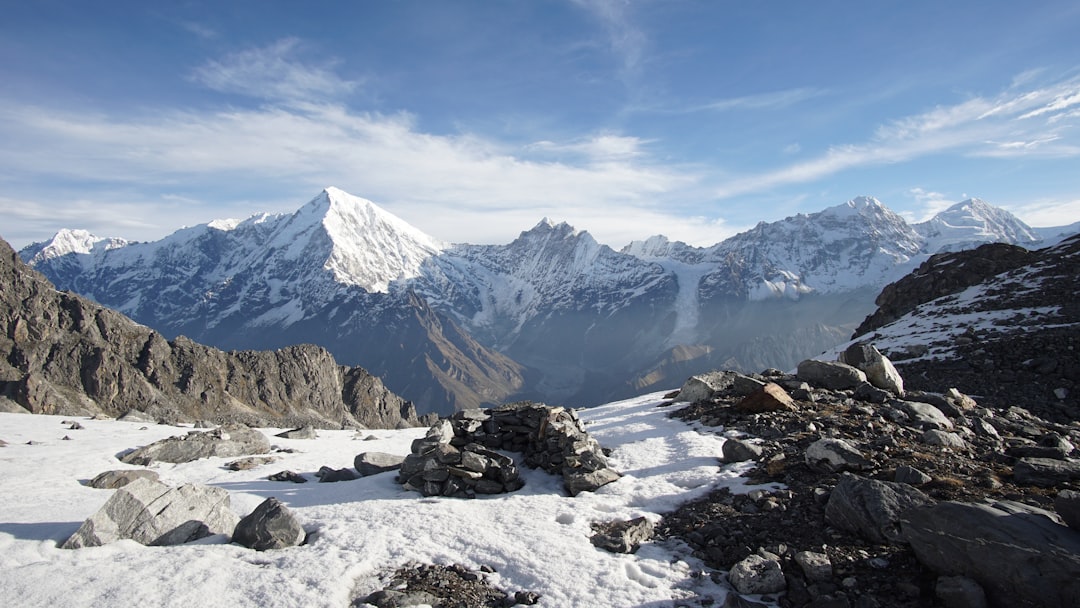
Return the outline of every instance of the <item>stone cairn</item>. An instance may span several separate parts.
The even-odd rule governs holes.
[[[523,453],[525,465],[562,476],[567,491],[574,496],[583,491],[592,491],[619,478],[620,474],[608,467],[604,453],[598,443],[588,435],[576,413],[570,409],[525,402],[489,409],[471,409],[457,412],[450,418],[441,420],[431,427],[425,436],[414,441],[409,455],[402,464],[398,479],[405,487],[428,496],[473,497],[477,494],[510,493],[524,486],[512,459],[494,450],[502,450]]]

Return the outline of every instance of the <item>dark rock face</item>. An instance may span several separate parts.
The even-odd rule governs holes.
[[[899,526],[900,515],[910,508],[932,504],[933,500],[918,490],[908,485],[861,478],[848,474],[842,477],[840,482],[832,491],[825,512],[826,521],[839,528],[860,534],[869,540],[880,543],[893,542],[901,538]]]
[[[273,496],[263,502],[250,514],[239,521],[233,534],[233,541],[258,551],[286,548],[302,544],[306,537],[303,527],[290,510]]]
[[[420,424],[413,407],[384,388],[379,380],[361,369],[338,366],[327,350],[311,345],[292,346],[275,351],[225,352],[179,337],[170,342],[148,328],[74,294],[57,292],[43,276],[25,266],[6,242],[0,241],[0,398],[36,414],[103,414],[115,417],[135,409],[171,422],[202,420],[272,426],[302,426],[308,424],[324,428],[339,428],[345,424],[384,428]]]
[[[875,302],[879,309],[866,318],[851,337],[856,338],[898,319],[919,305],[942,296],[953,294],[1003,272],[1031,263],[1037,256],[1027,249],[1014,245],[995,243],[983,245],[973,250],[934,255],[908,275],[898,281],[885,286]]]
[[[1076,598],[1080,597],[1080,534],[1053,521],[1040,510],[1016,503],[976,504],[946,502],[933,506],[914,509],[902,515],[902,533],[921,561],[939,574],[968,576],[978,582],[986,591],[993,606],[1066,607],[1075,606]]]

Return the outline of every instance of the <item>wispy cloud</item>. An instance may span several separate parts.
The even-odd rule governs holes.
[[[945,210],[960,201],[952,200],[948,195],[938,192],[925,190],[922,188],[916,187],[909,190],[909,194],[916,200],[920,208],[917,214],[913,212],[904,214],[906,220],[910,222],[922,222],[930,219],[937,214]]]
[[[627,0],[572,0],[572,2],[586,10],[599,20],[607,35],[610,48],[620,61],[622,72],[626,75],[634,72],[643,58],[648,39],[646,35],[632,20],[630,14],[631,3]]]
[[[691,112],[702,111],[759,110],[768,110],[783,109],[814,98],[827,94],[826,89],[812,88],[796,88],[791,89],[724,99],[717,100],[707,103],[687,108],[683,111]]]
[[[1080,102],[1080,79],[1074,78],[1027,90],[1017,90],[1015,86],[994,97],[974,97],[954,105],[936,107],[926,112],[894,120],[878,126],[872,138],[864,142],[833,146],[814,158],[771,171],[733,180],[719,186],[713,193],[720,199],[792,184],[810,182],[844,171],[864,166],[903,162],[927,155],[950,152],[971,156],[1026,156],[1035,155],[1067,157],[1080,155],[1080,147],[1073,143],[1065,127],[1074,125],[1079,117],[1069,109]]]
[[[228,56],[221,60],[210,61],[194,70],[192,77],[195,81],[214,90],[226,93],[239,94],[264,100],[284,102],[298,102],[339,98],[355,90],[360,83],[343,79],[332,70],[333,64],[313,65],[300,61],[297,56],[300,49],[300,41],[294,38],[285,38],[265,47],[245,50]]]

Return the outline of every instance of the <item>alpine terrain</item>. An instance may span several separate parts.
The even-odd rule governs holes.
[[[118,310],[170,337],[181,335],[222,348],[275,348],[314,341],[346,364],[364,366],[423,411],[449,412],[518,397],[587,406],[677,383],[693,373],[720,367],[747,371],[771,367],[786,368],[847,338],[873,307],[877,291],[934,254],[998,241],[1029,247],[1045,244],[1044,237],[1006,212],[972,198],[922,224],[909,224],[874,198],[861,197],[816,213],[764,224],[703,249],[656,236],[616,251],[566,224],[544,220],[507,245],[448,244],[437,241],[366,200],[329,187],[293,214],[259,215],[243,221],[220,221],[181,230],[155,243],[132,243],[66,230],[19,253],[61,289],[72,290]]]

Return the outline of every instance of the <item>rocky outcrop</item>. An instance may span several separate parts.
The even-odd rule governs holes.
[[[240,425],[231,424],[206,432],[191,431],[187,435],[170,437],[136,449],[122,456],[121,461],[128,464],[141,465],[148,465],[153,462],[184,463],[208,457],[234,457],[269,453],[270,445],[266,437],[260,431]]]
[[[116,491],[98,511],[83,523],[80,527],[61,547],[71,549],[103,545],[121,539],[131,539],[145,545],[160,546],[181,544],[216,534],[231,535],[239,519],[231,509],[229,495],[226,490],[212,486],[186,485],[174,488],[149,479],[137,479]]]
[[[1001,243],[984,244],[974,250],[937,254],[932,256],[915,270],[898,281],[885,286],[874,302],[879,308],[864,320],[856,330],[852,337],[857,338],[898,319],[919,305],[942,296],[953,294],[1003,272],[1031,263],[1038,257],[1023,247]]]
[[[395,396],[365,370],[339,366],[325,349],[308,344],[274,350],[226,352],[198,344],[182,336],[171,341],[117,313],[74,294],[56,291],[41,275],[25,266],[6,242],[0,241],[0,400],[37,414],[101,414],[116,417],[131,411],[143,411],[152,418],[171,422],[186,421],[240,422],[255,426],[341,428],[345,425],[387,428],[420,424],[412,405]]]

